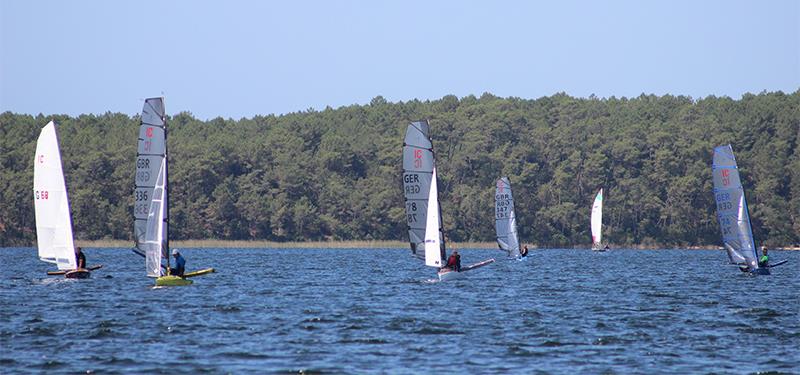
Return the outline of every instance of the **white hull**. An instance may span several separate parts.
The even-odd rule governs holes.
[[[444,270],[440,270],[437,274],[439,278],[439,281],[445,281],[459,278],[463,277],[465,271],[459,272],[454,271],[447,269]]]
[[[496,261],[494,258],[491,258],[478,263],[477,263],[461,268],[461,272],[457,272],[452,270],[448,268],[444,268],[440,269],[437,273],[440,281],[445,281],[462,277],[466,272],[488,265]]]

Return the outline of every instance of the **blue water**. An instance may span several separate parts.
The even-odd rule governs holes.
[[[89,264],[105,264],[90,280],[68,280],[44,275],[52,266],[36,260],[35,249],[0,249],[5,264],[0,268],[0,367],[3,373],[132,373],[212,372],[421,373],[745,373],[763,372],[800,373],[800,252],[771,251],[772,260],[791,259],[768,276],[749,276],[726,264],[724,252],[679,250],[590,252],[585,250],[535,250],[527,261],[502,261],[469,273],[465,278],[444,283],[429,283],[435,272],[402,250],[278,249],[183,249],[190,270],[214,266],[219,273],[196,278],[193,286],[155,289],[144,275],[144,261],[125,249],[85,249]],[[462,251],[464,265],[503,254],[486,250]]]

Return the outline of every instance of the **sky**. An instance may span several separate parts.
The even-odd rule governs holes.
[[[0,111],[31,114],[140,113],[144,98],[164,95],[169,115],[187,111],[200,119],[249,117],[368,103],[378,95],[392,102],[435,99],[451,94],[461,97],[486,93],[532,99],[561,92],[580,97],[634,97],[641,94],[739,97],[743,94],[770,91],[794,92],[800,88],[800,1],[685,1],[571,1],[432,1],[428,0],[366,1],[190,1],[88,1],[0,0]]]

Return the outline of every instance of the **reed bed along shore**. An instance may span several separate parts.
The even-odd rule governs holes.
[[[397,249],[408,250],[409,246],[407,242],[382,240],[378,241],[362,240],[336,241],[281,242],[250,240],[221,240],[207,239],[205,240],[182,240],[170,241],[170,248],[262,248],[266,249],[287,248],[307,249],[311,248],[334,249],[359,248],[386,249]],[[723,250],[721,246],[685,246],[647,245],[618,245],[610,244],[611,250],[643,250],[666,249],[715,250]],[[130,248],[134,245],[132,241],[124,240],[106,239],[102,240],[76,240],[76,246],[91,248]],[[497,249],[497,244],[493,242],[447,242],[447,249]],[[590,249],[590,245],[566,247],[551,247],[528,244],[529,249],[554,248]],[[773,250],[800,250],[800,246],[786,246],[782,247],[769,248]],[[37,247],[34,242],[26,247]]]

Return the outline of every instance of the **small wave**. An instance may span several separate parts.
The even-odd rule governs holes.
[[[31,327],[24,331],[24,334],[32,336],[40,336],[49,337],[56,336],[56,334],[52,329],[44,327]]]
[[[538,345],[544,347],[553,347],[570,346],[579,345],[576,343],[564,342],[563,344],[562,342],[555,340],[547,340]]]
[[[92,334],[88,336],[88,338],[93,339],[97,339],[111,337],[117,336],[117,334],[110,328],[100,328],[95,330]]]
[[[305,323],[333,323],[337,321],[329,319],[328,319],[321,317],[311,317],[313,318],[308,318],[303,320],[302,322]]]
[[[369,344],[373,345],[386,344],[389,342],[387,341],[382,339],[376,338],[356,338],[352,339],[343,339],[338,342],[344,344],[349,344],[353,343],[358,344]]]
[[[244,352],[222,352],[224,353],[219,353],[214,356],[229,358],[237,359],[254,360],[267,359],[272,358],[265,354],[260,353]]]
[[[216,311],[224,313],[230,313],[239,312],[243,309],[237,306],[231,306],[215,305],[213,308],[214,311]]]
[[[508,347],[508,351],[511,356],[522,357],[538,357],[546,355],[546,353],[542,353],[535,351],[529,350],[521,346],[517,345],[513,345]]]
[[[607,345],[620,344],[625,342],[627,341],[623,339],[618,337],[612,336],[603,336],[596,338],[592,343],[592,345],[603,346],[603,345]]]
[[[451,330],[447,329],[426,327],[428,328],[423,328],[413,332],[414,333],[424,335],[463,335],[464,333],[460,331]]]
[[[7,366],[13,365],[17,363],[14,359],[8,358],[0,358],[0,365]]]
[[[365,329],[365,327],[361,325],[355,324],[351,324],[341,329],[346,330],[361,330]]]
[[[41,363],[35,364],[31,367],[46,370],[51,370],[61,368],[67,366],[67,363],[56,360],[48,360],[46,361]]]
[[[112,357],[108,358],[104,361],[103,362],[104,364],[113,365],[132,366],[137,364],[140,363],[136,361],[129,358],[121,358],[114,356],[110,356]]]

